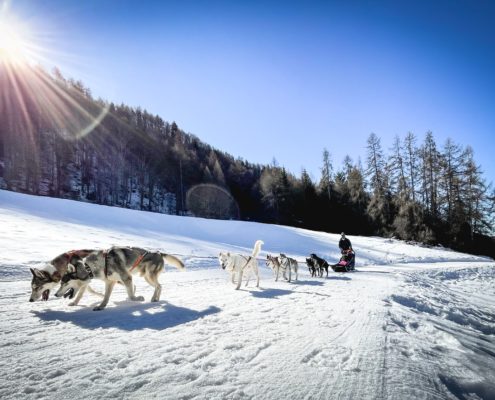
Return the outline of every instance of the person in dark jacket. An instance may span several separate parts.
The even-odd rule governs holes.
[[[339,242],[339,247],[341,251],[341,253],[343,253],[350,249],[352,250],[352,245],[349,239],[347,238],[346,237],[344,232],[342,232],[340,241]]]

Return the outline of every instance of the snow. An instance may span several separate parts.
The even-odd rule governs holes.
[[[255,240],[264,240],[262,255],[283,252],[301,261],[312,251],[332,262],[338,261],[338,235],[274,225],[234,221],[220,221],[149,213],[0,191],[0,349],[0,398],[5,399],[76,399],[95,398],[172,399],[495,399],[495,266],[493,260],[447,250],[413,246],[397,240],[350,236],[357,253],[357,272],[346,274],[330,273],[328,279],[310,277],[305,266],[300,264],[300,280],[293,283],[275,282],[271,272],[260,262],[262,281],[258,290],[252,284],[236,292],[214,257],[222,250],[250,254]],[[153,289],[136,277],[137,292],[147,299],[141,303],[129,302],[122,287],[116,288],[105,311],[91,311],[99,299],[86,293],[77,307],[70,307],[67,300],[51,297],[48,302],[29,303],[30,275],[28,267],[39,266],[66,250],[82,248],[103,248],[113,245],[135,245],[181,255],[188,271],[181,273],[170,267],[162,276],[162,301],[149,303]],[[101,291],[104,286],[96,281],[95,288]]]

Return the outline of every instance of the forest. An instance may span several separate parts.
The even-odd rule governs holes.
[[[304,168],[297,177],[274,160],[270,165],[254,164],[209,146],[194,135],[183,131],[175,122],[167,122],[143,109],[93,98],[91,91],[80,81],[66,78],[56,69],[50,73],[39,67],[31,67],[18,71],[0,71],[0,188],[25,193],[63,198],[155,212],[226,219],[238,219],[281,224],[331,232],[391,237],[432,245],[441,245],[464,251],[495,256],[494,236],[495,192],[476,162],[472,148],[450,140],[437,144],[433,132],[427,132],[421,140],[412,131],[396,137],[391,148],[384,149],[377,134],[371,132],[366,143],[367,157],[363,161],[346,156],[341,166],[333,165],[331,152],[321,148],[321,176],[315,181]]]

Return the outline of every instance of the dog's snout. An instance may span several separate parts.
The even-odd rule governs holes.
[[[29,302],[34,302],[34,300],[35,299],[31,298],[30,297]]]

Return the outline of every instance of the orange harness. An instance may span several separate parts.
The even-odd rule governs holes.
[[[65,253],[65,254],[68,258],[68,262],[70,262],[73,256],[78,254],[78,251],[76,250],[72,250],[70,251]]]
[[[144,253],[138,257],[129,270],[129,272],[133,272],[131,271],[138,266],[146,255],[149,253],[147,252]]]

